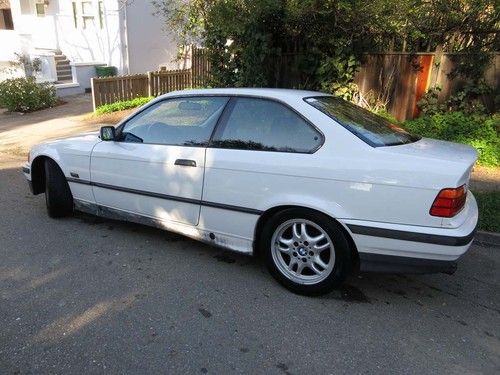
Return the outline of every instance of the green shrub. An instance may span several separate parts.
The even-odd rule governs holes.
[[[494,191],[492,192],[474,192],[474,195],[477,201],[480,213],[479,218],[479,229],[482,230],[494,232],[500,232],[500,218],[498,214],[500,211],[500,191]]]
[[[500,166],[500,114],[489,115],[479,114],[465,114],[462,112],[446,112],[425,116],[412,120],[407,121],[402,125],[410,132],[424,137],[433,138],[449,141],[468,144],[476,148],[479,152],[479,163],[488,166]]]
[[[103,77],[116,76],[117,74],[117,68],[113,66],[96,66],[95,68],[97,77]]]
[[[23,78],[8,79],[0,82],[0,105],[6,108],[10,111],[21,112],[30,112],[54,106],[57,101],[56,91],[53,85],[48,83],[37,83],[34,77],[29,77]]]
[[[466,114],[486,114],[489,112],[484,103],[484,100],[488,97],[493,96],[493,89],[483,81],[477,82],[469,82],[465,84],[463,88],[451,96],[444,102],[439,102],[439,93],[441,92],[441,88],[436,86],[429,89],[422,98],[418,101],[417,105],[422,112],[422,114],[427,116],[446,112],[462,112]]]
[[[399,121],[390,113],[385,109],[380,109],[380,110],[375,112],[378,116],[382,117],[388,121],[394,124],[400,124],[400,121]]]
[[[153,97],[139,97],[134,99],[125,101],[120,101],[113,103],[100,106],[95,109],[95,114],[100,115],[102,114],[115,112],[133,108],[141,106],[147,103],[153,99]]]

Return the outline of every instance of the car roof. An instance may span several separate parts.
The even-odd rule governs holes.
[[[270,98],[285,100],[296,99],[300,99],[313,96],[331,96],[328,94],[316,91],[299,90],[291,89],[267,88],[213,88],[211,89],[192,89],[175,91],[160,96],[159,98],[165,98],[173,96],[190,95],[188,96],[199,95],[215,95],[246,96],[250,96]]]

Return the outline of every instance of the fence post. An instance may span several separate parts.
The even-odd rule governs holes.
[[[94,82],[94,78],[92,76],[91,81],[91,86],[92,98],[93,110],[95,113],[96,107],[96,94]]]
[[[148,95],[149,97],[154,96],[153,93],[153,73],[150,71],[147,72],[148,80]]]

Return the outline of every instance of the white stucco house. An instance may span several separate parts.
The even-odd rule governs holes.
[[[65,95],[83,92],[90,87],[90,78],[95,76],[95,65],[107,65],[116,67],[119,74],[134,74],[158,69],[160,65],[179,69],[179,63],[175,61],[178,52],[174,38],[163,30],[162,18],[154,15],[154,8],[149,0],[0,0],[0,69],[9,66],[9,61],[16,60],[15,53],[20,53],[34,58],[39,57],[42,61],[42,69],[36,79],[55,82],[59,95]]]

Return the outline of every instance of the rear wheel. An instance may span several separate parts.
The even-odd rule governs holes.
[[[284,286],[295,293],[309,295],[317,295],[327,293],[343,282],[351,268],[351,254],[348,242],[338,224],[326,216],[318,212],[301,209],[288,209],[277,214],[266,223],[261,240],[261,245],[265,252],[267,267],[274,278]]]
[[[57,218],[70,215],[73,211],[73,198],[68,184],[66,178],[56,162],[50,159],[45,159],[45,196],[48,215],[53,218]]]

